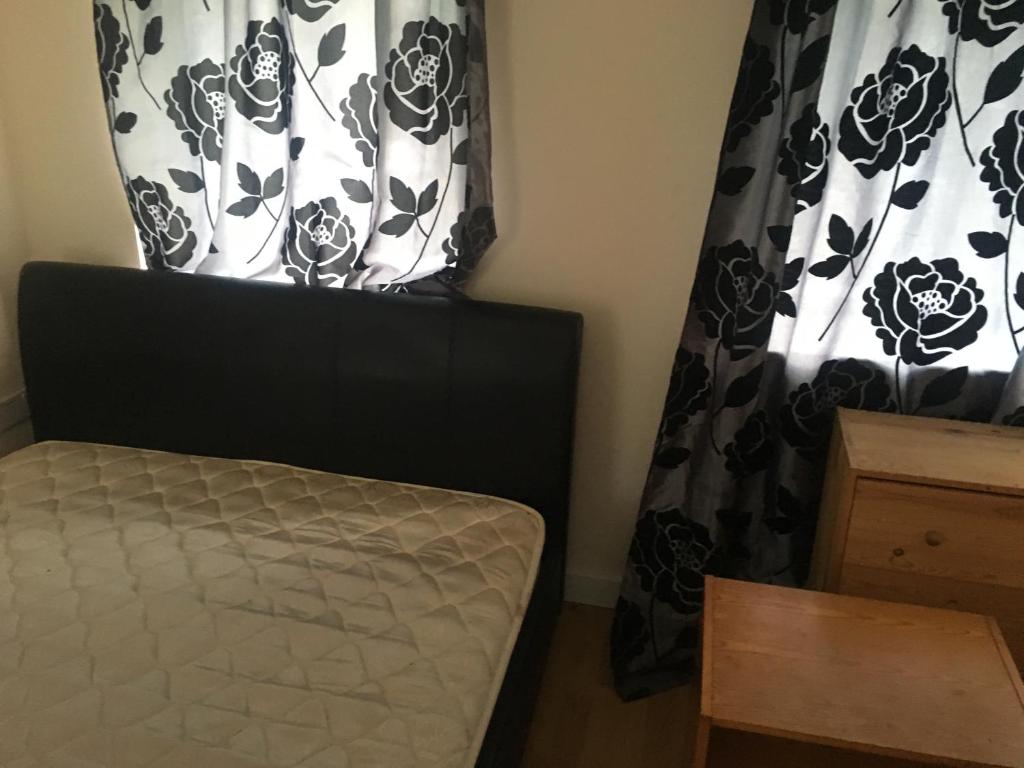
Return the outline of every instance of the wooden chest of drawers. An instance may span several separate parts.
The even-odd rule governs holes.
[[[1018,665],[1024,668],[1024,429],[840,409],[832,440],[809,586],[818,589],[886,600],[970,611],[995,616]]]

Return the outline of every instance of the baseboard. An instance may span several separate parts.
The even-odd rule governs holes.
[[[30,444],[33,438],[29,418],[29,414],[24,389],[0,401],[0,456],[22,448]]]
[[[608,608],[614,607],[618,597],[620,585],[620,580],[580,574],[566,573],[566,601]]]

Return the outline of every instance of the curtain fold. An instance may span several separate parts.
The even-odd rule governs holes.
[[[1024,254],[1012,240],[1024,217],[1024,109],[1024,1],[967,0],[838,4],[833,0],[756,0],[725,132],[714,199],[623,583],[612,638],[612,662],[619,694],[632,699],[690,679],[695,668],[705,573],[798,586],[807,576],[830,432],[836,406],[981,421],[1014,421],[1001,399],[1024,338]]]
[[[1024,352],[1018,358],[1004,389],[1003,396],[993,421],[998,424],[1024,427]]]
[[[445,290],[459,287],[495,237],[490,178],[490,140],[483,0],[250,0],[244,3],[227,0],[94,0],[98,62],[115,154],[139,237],[146,267],[324,286],[381,290]]]

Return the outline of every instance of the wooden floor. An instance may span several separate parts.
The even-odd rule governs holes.
[[[696,698],[692,689],[679,689],[631,703],[623,703],[614,692],[608,661],[608,641],[612,610],[569,603],[564,606],[550,655],[522,768],[683,768],[689,765]]]

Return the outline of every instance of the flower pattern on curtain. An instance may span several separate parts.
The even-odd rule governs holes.
[[[807,578],[832,421],[838,407],[1024,425],[1024,371],[1003,391],[1024,340],[1024,247],[1013,239],[1024,218],[1024,0],[928,0],[838,4],[833,0],[757,0],[729,112],[713,201],[691,299],[672,373],[612,632],[612,663],[620,695],[632,699],[691,679],[696,662],[705,573],[796,586]]]
[[[490,175],[490,147],[483,0],[389,0],[252,0],[243,4],[222,0],[95,0],[93,8],[100,75],[116,158],[138,234],[145,265],[155,269],[237,276],[308,285],[385,290],[449,290],[460,286],[495,237]]]

